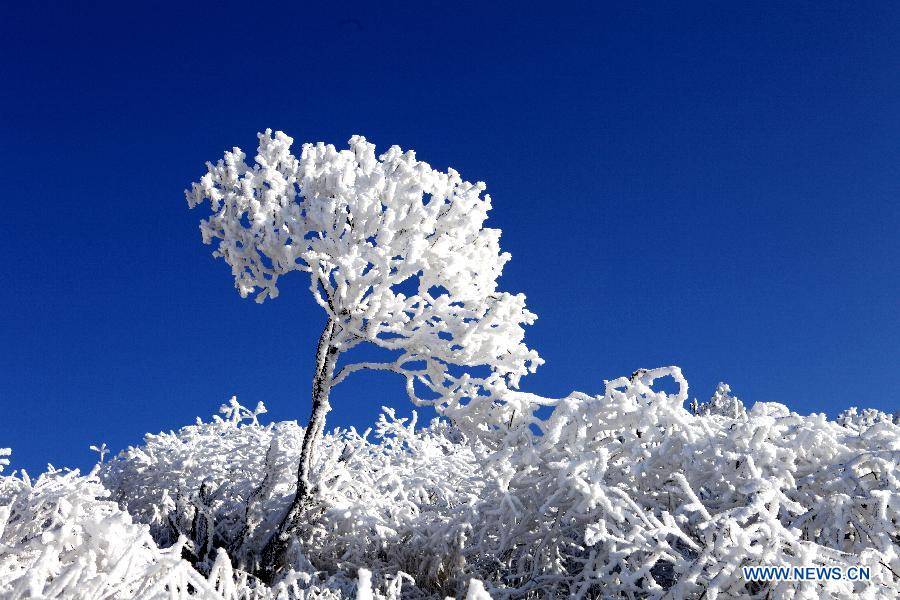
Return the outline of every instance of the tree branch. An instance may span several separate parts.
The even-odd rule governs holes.
[[[366,369],[369,370],[382,370],[391,371],[403,375],[407,374],[399,368],[396,363],[385,363],[363,362],[344,366],[332,380],[332,386],[339,384],[348,376],[354,372]]]

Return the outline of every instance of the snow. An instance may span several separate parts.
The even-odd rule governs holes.
[[[0,598],[329,598],[562,597],[631,596],[639,598],[812,598],[891,597],[899,591],[900,426],[885,418],[827,420],[824,415],[803,416],[760,402],[747,411],[733,395],[723,404],[723,386],[697,411],[684,409],[688,385],[677,368],[670,367],[611,381],[599,397],[578,393],[557,401],[540,434],[511,433],[504,444],[491,445],[439,419],[422,426],[388,408],[370,431],[336,430],[325,435],[313,474],[320,499],[294,549],[293,569],[270,588],[253,579],[254,559],[291,497],[302,429],[295,422],[261,423],[262,405],[252,411],[231,400],[214,419],[152,436],[84,475],[74,471],[48,471],[33,481],[22,473],[0,476]],[[872,581],[746,583],[739,567],[748,565],[869,566]],[[214,550],[198,561],[197,514],[208,516]],[[673,377],[680,386],[674,395],[654,390],[660,377]]]

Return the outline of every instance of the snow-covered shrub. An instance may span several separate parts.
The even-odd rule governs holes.
[[[158,548],[146,525],[134,523],[130,515],[105,498],[109,494],[94,473],[82,477],[77,471],[51,471],[32,482],[27,475],[0,477],[0,599],[15,600],[29,598],[51,600],[133,599],[146,600],[336,600],[356,597],[359,589],[365,589],[372,600],[400,600],[403,584],[411,579],[402,573],[391,577],[379,577],[374,586],[370,575],[357,581],[349,575],[290,571],[273,587],[267,587],[247,573],[234,568],[225,551],[220,548],[203,575],[182,558],[188,540],[183,537],[167,548]]]
[[[257,417],[265,411],[261,405],[254,411],[247,410],[232,398],[211,421],[182,428],[178,433],[172,432],[146,435],[142,446],[128,448],[115,459],[100,466],[99,472],[115,501],[142,522],[149,525],[155,539],[163,546],[170,545],[183,535],[196,542],[193,535],[214,515],[214,527],[205,540],[210,546],[193,549],[200,563],[216,558],[208,553],[211,546],[227,548],[235,558],[242,558],[243,549],[237,545],[240,537],[249,538],[255,535],[259,511],[252,501],[261,494],[256,489],[270,471],[276,479],[292,471],[291,456],[274,444],[272,432],[277,429],[293,430],[288,423],[259,427]],[[297,444],[294,434],[278,437],[288,448]],[[269,490],[281,482],[270,479],[265,482]],[[248,503],[250,507],[249,526],[246,512]]]
[[[453,591],[463,572],[463,547],[486,483],[471,446],[462,442],[458,433],[444,421],[435,420],[427,427],[416,429],[416,419],[399,419],[387,407],[372,431],[338,430],[325,436],[313,474],[319,500],[304,516],[308,523],[291,555],[291,566],[298,571],[352,572],[365,567],[395,578],[405,571],[432,588]],[[254,414],[234,402],[222,409],[228,414],[172,432],[146,436],[143,446],[129,448],[101,467],[101,474],[115,501],[148,526],[163,547],[185,535],[193,541],[188,546],[199,569],[206,573],[218,547],[226,549],[240,568],[256,572],[265,545],[291,502],[303,431],[294,421],[260,426]]]
[[[131,516],[103,497],[109,494],[95,475],[80,476],[78,472],[50,470],[33,482],[27,475],[0,477],[0,597],[7,599],[28,598],[64,599],[77,598],[168,598],[168,591],[187,593],[190,588],[200,597],[217,597],[206,579],[180,558],[181,543],[163,551],[157,547],[146,526],[133,523]]]
[[[692,413],[696,415],[718,415],[734,419],[746,418],[746,409],[742,401],[731,394],[731,389],[728,384],[720,382],[714,394],[707,403],[697,403],[696,400],[691,404]]]
[[[856,407],[851,407],[843,412],[836,419],[837,423],[846,427],[858,430],[863,430],[879,422],[893,423],[900,426],[900,410],[892,415],[875,409],[863,409],[860,413]]]
[[[218,418],[152,436],[86,475],[52,470],[33,483],[25,475],[0,477],[0,597],[304,599],[323,598],[547,598],[890,598],[900,593],[900,427],[887,419],[829,421],[824,415],[799,416],[777,403],[759,403],[739,411],[722,385],[715,396],[727,410],[684,410],[688,384],[675,367],[645,371],[609,382],[603,395],[575,394],[555,401],[517,392],[508,402],[519,407],[551,405],[554,412],[545,420],[519,415],[488,437],[467,436],[441,419],[422,428],[387,409],[371,431],[338,430],[326,435],[312,475],[319,500],[304,510],[306,526],[290,547],[290,567],[271,588],[255,578],[261,551],[291,500],[303,431],[295,422],[259,424],[262,405],[253,412],[232,401]],[[869,566],[872,581],[746,582],[741,566]],[[680,390],[670,395],[654,388],[660,377],[673,377]]]
[[[354,573],[289,570],[275,586],[267,587],[249,573],[234,567],[225,550],[219,547],[200,571],[182,556],[193,554],[192,542],[182,535],[159,548],[147,524],[136,523],[132,516],[108,499],[109,492],[101,483],[97,469],[84,477],[77,472],[51,469],[34,481],[24,472],[19,476],[0,476],[0,598],[7,600],[34,598],[53,600],[137,599],[146,600],[334,600],[354,598],[363,584],[373,600],[399,600],[405,584],[409,588],[410,577],[402,573],[356,581]],[[151,494],[147,504],[153,521],[153,504],[161,498]],[[166,537],[165,528],[156,528],[157,537]],[[138,512],[137,518],[149,516]],[[150,488],[139,488],[149,494]]]
[[[504,473],[505,495],[474,532],[483,545],[471,558],[491,574],[497,596],[541,596],[730,597],[884,597],[898,590],[900,518],[900,428],[885,421],[855,432],[826,419],[824,415],[800,416],[775,403],[758,403],[746,414],[726,397],[728,389],[718,389],[727,411],[709,410],[695,416],[683,409],[688,387],[678,368],[640,372],[608,383],[604,396],[573,395],[560,401],[531,448],[507,455],[494,471]],[[740,567],[756,565],[871,566],[872,582],[848,582],[747,584]],[[671,375],[679,384],[680,392],[670,395],[651,389],[655,379]]]

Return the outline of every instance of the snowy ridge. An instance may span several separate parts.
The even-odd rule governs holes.
[[[758,403],[748,410],[721,385],[710,403],[684,409],[688,386],[677,367],[635,373],[608,383],[604,395],[577,394],[543,403],[556,405],[536,434],[527,418],[482,437],[437,420],[423,428],[387,409],[371,431],[339,430],[326,435],[312,475],[320,500],[305,513],[306,526],[291,550],[291,570],[270,588],[255,579],[260,549],[290,501],[303,429],[292,422],[260,424],[261,405],[253,412],[232,401],[220,416],[173,432],[147,436],[143,445],[127,449],[89,474],[52,470],[33,481],[24,472],[0,477],[0,597],[7,598],[476,598],[630,597],[639,598],[891,598],[900,593],[900,427],[882,413],[848,411],[836,422],[819,415],[801,416],[776,403]],[[747,582],[742,578],[742,565],[870,566],[871,581]],[[680,388],[676,394],[655,391],[654,382],[672,376]]]

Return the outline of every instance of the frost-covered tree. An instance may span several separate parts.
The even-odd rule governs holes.
[[[441,173],[395,145],[380,157],[364,137],[354,136],[344,151],[323,143],[303,145],[299,158],[289,151],[293,140],[282,132],[260,134],[255,164],[249,165],[239,147],[227,153],[185,194],[191,208],[208,200],[213,214],[200,224],[205,244],[218,240],[214,256],[224,258],[231,267],[240,296],[255,295],[257,303],[278,296],[278,278],[294,270],[309,273],[311,293],[326,314],[326,322],[317,345],[312,390],[312,412],[304,437],[298,470],[296,495],[269,552],[283,553],[312,489],[310,474],[317,440],[322,436],[332,388],[354,372],[364,369],[391,371],[405,377],[407,394],[415,404],[430,403],[461,426],[479,427],[502,420],[511,409],[502,402],[502,395],[542,362],[537,353],[525,345],[523,325],[532,323],[537,317],[526,309],[524,295],[497,291],[497,279],[510,256],[499,249],[500,230],[483,226],[492,203],[483,183],[466,183],[453,168]],[[387,360],[341,364],[344,353],[365,342],[384,349]]]

